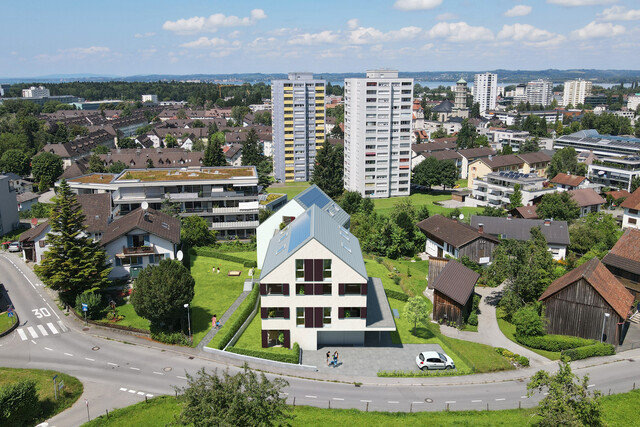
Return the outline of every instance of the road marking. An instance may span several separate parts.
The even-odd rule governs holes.
[[[47,336],[49,335],[44,326],[39,324],[37,327],[40,332],[43,336]]]
[[[140,395],[144,396],[146,394],[143,392],[137,392],[138,395]]]
[[[520,399],[526,399],[529,397],[525,395],[520,397],[522,398]]]
[[[23,329],[21,328],[17,329],[17,330],[20,337],[23,341],[28,339]]]
[[[47,325],[51,331],[54,335],[59,333],[58,331],[53,324],[49,322]]]
[[[108,362],[107,363],[108,365],[117,366],[118,366],[116,363]]]
[[[589,388],[596,386],[595,385],[595,384],[591,384],[586,387]]]
[[[34,344],[38,344],[33,340],[30,341]]]
[[[129,393],[134,394],[137,392],[134,390],[128,390]]]
[[[413,404],[421,404],[426,402],[418,401],[416,402],[410,402]]]
[[[155,371],[152,373],[159,375],[164,375],[164,374],[160,372],[155,372]]]
[[[55,322],[59,325],[58,326],[63,333],[68,331],[69,329],[63,324],[61,320],[59,320]]]
[[[344,399],[342,398],[332,398],[332,400],[340,401],[344,401]]]
[[[499,401],[504,401],[507,399],[505,398],[497,398],[494,400]]]
[[[473,400],[470,402],[475,403],[479,403],[483,401],[481,400]]]
[[[63,354],[71,357],[73,357],[73,354],[67,353],[66,352]]]
[[[60,318],[56,312],[46,300],[45,301],[47,305],[51,310],[55,316],[59,319],[60,319]]]
[[[369,400],[360,400],[360,402],[366,403],[370,403],[373,401]]]
[[[28,332],[29,332],[33,339],[34,338],[38,338],[38,336],[33,327],[27,327]]]
[[[120,388],[120,391],[127,391],[127,388]]]
[[[140,368],[132,367],[128,368],[132,370],[140,371]]]
[[[183,376],[175,376],[180,379],[187,380],[187,378]]]
[[[396,401],[388,401],[389,404],[397,404],[400,402]]]
[[[455,401],[445,401],[446,404],[454,404],[457,402]]]
[[[317,398],[317,396],[311,395],[305,395],[306,398]]]
[[[48,351],[53,351],[51,348],[45,347],[43,348]]]
[[[85,357],[84,359],[89,361],[93,361],[92,362],[96,360],[94,359]]]
[[[146,398],[147,397],[151,398],[155,396],[152,394],[146,394]]]

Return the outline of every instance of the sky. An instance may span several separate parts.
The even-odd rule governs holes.
[[[0,31],[0,77],[30,77],[57,74],[91,74],[125,76],[145,74],[209,74],[304,71],[321,72],[357,72],[383,67],[409,71],[475,71],[499,69],[537,70],[551,68],[640,69],[640,0],[264,0],[260,1],[176,0],[84,0],[3,1]]]

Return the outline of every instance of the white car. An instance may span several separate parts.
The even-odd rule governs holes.
[[[419,354],[416,358],[416,362],[418,367],[422,370],[435,370],[439,369],[444,370],[455,369],[455,365],[453,360],[447,354],[434,351],[427,351]]]
[[[11,242],[8,248],[9,252],[18,252],[21,250],[19,242]]]

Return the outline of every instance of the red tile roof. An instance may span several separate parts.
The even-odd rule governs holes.
[[[575,200],[580,207],[584,207],[589,206],[598,205],[602,204],[606,202],[604,198],[603,198],[591,188],[584,189],[580,189],[570,190],[571,197]]]
[[[610,195],[614,200],[616,200],[629,197],[631,194],[629,191],[625,190],[616,190],[614,191],[610,191],[605,193],[606,195]]]
[[[603,259],[603,263],[606,265],[611,265],[636,274],[640,274],[640,230],[629,228],[624,233],[609,252]]]
[[[557,184],[570,186],[577,187],[587,178],[579,175],[571,175],[564,173],[559,173],[550,181]]]
[[[632,209],[636,209],[636,210],[640,209],[640,187],[637,189],[629,196],[627,198],[621,205],[623,208]]]

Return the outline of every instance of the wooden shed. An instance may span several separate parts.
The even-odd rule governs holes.
[[[635,299],[640,299],[640,230],[631,228],[628,228],[606,256],[601,261],[631,293]]]
[[[586,263],[555,280],[542,295],[539,300],[544,302],[548,333],[553,334],[571,335],[606,342],[617,346],[620,342],[620,331],[622,325],[628,317],[634,298],[598,258],[594,258]]]
[[[456,322],[458,326],[462,325],[472,309],[474,288],[480,275],[459,262],[451,259],[442,270],[432,285],[434,290],[433,319],[437,321],[442,320]]]
[[[428,262],[429,266],[427,280],[427,288],[432,289],[432,285],[441,272],[447,264],[450,259],[448,258],[441,258],[433,256],[430,256]]]

